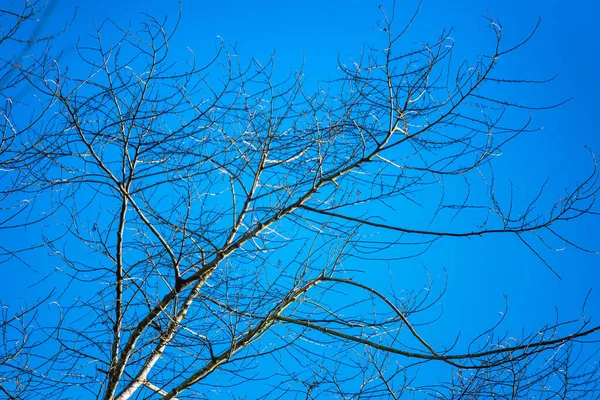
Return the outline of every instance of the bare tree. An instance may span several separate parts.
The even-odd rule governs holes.
[[[49,33],[45,26],[53,12],[56,3],[48,0],[29,0],[3,3],[0,7],[0,232],[11,234],[16,229],[39,222],[50,216],[50,212],[38,214],[36,201],[49,189],[25,176],[28,168],[43,168],[44,154],[37,149],[38,144],[27,141],[27,136],[41,123],[51,103],[34,96],[32,77],[42,73],[44,67],[52,61],[49,50],[51,41],[64,32],[69,27],[69,21],[60,29],[52,28]],[[47,303],[53,299],[54,291],[46,294],[39,293],[35,296],[22,296],[28,299],[18,304],[0,299],[0,397],[13,399],[27,397],[35,384],[36,371],[32,369],[33,365],[42,367],[44,362],[38,362],[45,350],[49,337],[35,330],[40,321],[40,311],[45,311]],[[16,271],[32,267],[21,257],[44,244],[41,238],[29,241],[22,237],[22,244],[7,243],[5,239],[0,240],[0,265],[7,268],[8,278]],[[49,211],[43,199],[41,207]]]
[[[560,224],[595,212],[596,170],[548,208],[545,193],[527,203],[495,194],[492,159],[502,146],[530,129],[527,105],[494,97],[497,84],[539,84],[499,77],[494,72],[500,58],[527,43],[503,46],[501,25],[489,19],[493,42],[489,54],[448,67],[453,49],[446,31],[435,41],[404,51],[398,48],[411,21],[397,35],[393,17],[384,14],[381,30],[386,39],[382,50],[366,50],[359,59],[340,63],[341,76],[312,93],[304,89],[301,71],[280,82],[273,78],[273,61],[244,63],[220,42],[214,58],[200,67],[193,53],[185,70],[170,59],[168,44],[176,28],[150,17],[138,32],[113,26],[110,20],[98,28],[95,43],[80,43],[77,56],[86,67],[70,72],[57,63],[46,63],[44,71],[27,79],[52,102],[53,118],[26,133],[27,155],[43,161],[18,165],[30,186],[49,189],[46,207],[57,223],[42,232],[59,271],[60,294],[52,298],[60,311],[60,323],[39,328],[48,340],[27,388],[12,380],[11,387],[30,397],[165,398],[251,397],[434,398],[567,398],[599,396],[594,362],[579,357],[578,340],[600,330],[585,319],[568,322],[557,321],[529,334],[510,336],[496,326],[471,339],[449,337],[447,343],[431,343],[426,333],[439,328],[432,307],[441,301],[445,284],[436,290],[433,278],[425,288],[396,287],[368,277],[406,258],[418,257],[441,241],[496,235],[514,235],[546,264],[543,244],[551,238],[579,248],[562,233]],[[526,110],[521,126],[506,125],[506,115]],[[122,35],[113,45],[103,42],[102,35],[107,29]],[[458,199],[445,188],[460,184],[468,195]],[[416,204],[422,211],[405,222]]]

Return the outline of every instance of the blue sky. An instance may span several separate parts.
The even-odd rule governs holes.
[[[559,196],[563,189],[590,171],[591,160],[586,146],[600,153],[600,140],[594,116],[600,104],[595,69],[599,47],[596,40],[599,29],[595,19],[600,9],[596,2],[563,3],[558,1],[511,1],[424,1],[407,42],[434,39],[442,29],[452,28],[455,41],[455,59],[474,56],[487,49],[493,39],[484,17],[488,13],[502,23],[505,43],[517,43],[529,34],[541,17],[541,24],[534,38],[519,51],[506,57],[499,69],[508,77],[528,79],[547,78],[559,74],[556,80],[546,85],[504,87],[506,98],[545,105],[573,97],[570,102],[560,108],[533,114],[533,123],[544,130],[520,138],[509,146],[496,165],[499,182],[512,180],[518,193],[528,196],[532,188],[550,178],[550,195]],[[253,57],[267,62],[273,52],[276,57],[276,72],[284,76],[304,65],[307,84],[336,76],[338,56],[342,61],[357,56],[365,44],[377,44],[381,38],[376,25],[382,16],[376,3],[357,1],[308,1],[301,2],[251,1],[203,2],[183,1],[181,25],[170,47],[176,52],[191,48],[200,59],[214,48],[215,38],[220,36],[228,46],[235,46],[242,59]],[[563,280],[559,281],[528,251],[510,238],[501,244],[508,250],[497,251],[498,237],[487,243],[460,243],[448,241],[426,257],[426,268],[435,269],[442,266],[448,270],[450,284],[446,307],[449,313],[453,306],[478,306],[483,314],[493,314],[504,306],[503,293],[508,295],[516,325],[532,322],[532,313],[551,317],[557,304],[566,313],[576,313],[586,293],[600,277],[597,258],[569,248],[560,253],[547,253]],[[167,14],[171,23],[177,16],[177,2],[142,1],[136,0],[126,2],[62,0],[60,8],[66,15],[74,5],[78,8],[77,19],[64,41],[73,41],[75,32],[82,36],[92,28],[90,21],[100,22],[109,17],[119,24],[135,24],[141,11],[159,17]],[[597,221],[588,219],[579,222],[573,234],[586,244],[593,245],[598,236]],[[413,13],[417,2],[397,2],[396,17],[399,22],[406,21]],[[407,273],[402,265],[396,274],[412,273],[412,264]],[[490,275],[500,284],[490,287]]]
[[[594,1],[565,3],[557,1],[425,1],[406,40],[406,44],[435,39],[444,28],[453,30],[452,37],[455,41],[454,59],[473,58],[494,43],[485,18],[486,12],[502,23],[505,43],[517,43],[529,34],[541,17],[541,26],[528,44],[502,61],[499,71],[507,78],[542,79],[559,74],[555,81],[539,86],[510,86],[497,89],[499,97],[537,105],[555,104],[571,97],[570,101],[556,110],[533,112],[533,124],[544,129],[523,136],[507,145],[503,154],[495,160],[496,181],[505,196],[511,179],[516,195],[529,200],[548,177],[547,201],[554,200],[590,172],[592,163],[588,148],[600,155],[600,142],[596,116],[599,107],[597,70],[600,46],[596,42],[600,31],[596,19],[600,12],[600,4]],[[514,237],[492,237],[442,241],[422,257],[381,265],[365,272],[364,279],[373,282],[393,276],[392,285],[399,290],[422,287],[426,282],[425,269],[442,284],[448,275],[448,289],[443,301],[443,316],[433,326],[444,331],[427,331],[433,341],[440,343],[460,333],[470,338],[496,321],[508,297],[509,313],[503,328],[519,333],[522,327],[529,331],[554,321],[556,307],[562,320],[578,318],[587,292],[593,290],[585,313],[600,322],[600,256],[581,252],[569,247],[560,252],[543,251],[543,255],[561,277],[561,281]],[[202,62],[213,53],[217,36],[236,49],[242,60],[252,57],[265,62],[275,53],[276,73],[283,77],[304,65],[306,83],[310,86],[336,76],[338,59],[344,61],[358,57],[365,45],[381,44],[381,34],[376,27],[381,15],[376,2],[354,1],[307,1],[303,2],[255,1],[208,2],[187,0],[182,2],[181,24],[170,45],[174,54],[186,54],[188,46]],[[173,1],[87,1],[61,0],[53,19],[68,18],[75,6],[79,9],[73,26],[53,45],[64,52],[61,62],[67,64],[76,57],[72,50],[77,38],[91,32],[93,20],[98,24],[110,16],[119,25],[130,24],[135,27],[142,11],[159,18],[168,13],[170,25],[177,18],[177,3]],[[587,217],[564,227],[570,238],[587,247],[597,246],[600,231],[598,218]],[[396,15],[399,25],[411,17],[417,2],[397,2]],[[26,284],[20,272],[12,272]],[[376,214],[383,214],[385,210],[371,210]],[[20,297],[15,290],[9,296]]]

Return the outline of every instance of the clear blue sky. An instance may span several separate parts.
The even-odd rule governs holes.
[[[514,86],[502,89],[502,97],[540,105],[555,103],[573,97],[572,101],[557,109],[533,113],[533,124],[545,129],[521,137],[506,147],[503,155],[496,160],[496,180],[501,187],[512,179],[516,195],[530,199],[547,177],[549,199],[556,198],[591,171],[591,160],[586,146],[600,155],[600,130],[596,122],[600,103],[597,69],[600,59],[599,28],[600,3],[594,1],[568,2],[533,0],[472,0],[442,1],[424,0],[408,41],[433,40],[443,28],[452,28],[456,47],[455,60],[476,56],[494,42],[484,17],[487,12],[502,23],[506,43],[515,43],[528,35],[540,16],[542,22],[537,33],[527,45],[502,61],[501,70],[507,78],[540,79],[560,74],[555,81],[543,86]],[[570,247],[556,254],[545,250],[544,255],[563,279],[559,280],[529,251],[514,238],[490,238],[465,240],[444,240],[422,257],[391,264],[369,273],[368,279],[388,279],[391,268],[398,290],[424,286],[423,266],[442,282],[444,271],[448,273],[448,290],[443,302],[443,315],[434,327],[444,327],[444,332],[434,331],[429,334],[440,343],[460,332],[467,337],[480,332],[496,320],[499,312],[504,310],[504,295],[508,295],[509,315],[503,328],[519,333],[521,329],[534,330],[555,319],[555,305],[562,319],[579,318],[586,293],[593,289],[586,312],[600,322],[600,256],[582,253]],[[215,2],[183,0],[181,25],[171,44],[172,51],[184,54],[188,46],[201,60],[211,55],[217,35],[236,48],[242,58],[266,60],[275,52],[277,70],[283,77],[303,64],[308,84],[336,76],[337,60],[357,56],[365,44],[381,43],[376,24],[381,15],[376,2],[358,1],[229,1]],[[61,0],[57,11],[67,17],[77,5],[77,17],[72,27],[54,46],[64,50],[63,63],[75,56],[71,49],[77,37],[91,32],[93,25],[109,17],[122,25],[130,22],[135,27],[141,11],[160,18],[167,13],[170,23],[177,17],[177,2],[164,0],[90,1]],[[599,219],[585,218],[566,228],[571,238],[585,246],[600,249]],[[413,12],[416,1],[399,1],[396,7],[398,22],[405,21]]]
[[[497,179],[512,179],[517,193],[530,196],[532,187],[550,177],[550,194],[557,196],[591,169],[591,161],[585,145],[600,154],[600,131],[594,119],[600,105],[596,67],[600,49],[596,40],[600,31],[596,18],[600,11],[600,4],[590,1],[565,3],[557,1],[440,1],[424,0],[410,38],[416,41],[434,39],[442,29],[452,28],[457,50],[455,58],[474,56],[487,49],[493,40],[484,17],[488,13],[503,24],[505,43],[515,43],[527,36],[540,17],[543,23],[529,44],[503,61],[501,69],[508,77],[538,79],[560,74],[554,82],[538,87],[514,86],[506,89],[506,97],[536,104],[554,103],[572,97],[572,101],[557,110],[534,113],[534,124],[545,128],[511,144],[497,161]],[[377,2],[353,1],[318,1],[286,2],[261,0],[253,2],[243,1],[183,1],[181,26],[171,45],[172,51],[183,51],[187,45],[202,59],[203,54],[211,54],[216,36],[223,38],[228,45],[235,46],[242,57],[266,60],[275,52],[277,70],[284,76],[304,63],[307,83],[336,76],[337,60],[357,56],[365,44],[379,43],[380,35],[375,27],[381,16]],[[460,327],[475,322],[468,313],[454,314],[458,307],[476,308],[484,315],[493,315],[503,307],[503,293],[508,295],[515,326],[534,324],[553,318],[555,304],[566,316],[578,316],[580,302],[600,277],[598,257],[582,254],[571,248],[556,254],[547,253],[563,280],[559,281],[530,253],[515,241],[508,240],[500,250],[495,238],[489,241],[445,242],[419,262],[434,272],[443,266],[448,271],[450,284],[445,303],[445,314]],[[92,29],[91,21],[98,23],[109,17],[120,24],[135,23],[141,11],[160,18],[166,14],[172,22],[177,17],[177,3],[173,1],[84,1],[62,0],[59,7],[66,15],[73,5],[78,7],[78,16],[65,41],[87,33]],[[594,245],[598,236],[597,220],[580,221],[574,234],[583,244]],[[397,2],[397,20],[404,21],[412,15],[416,1]],[[398,274],[412,273],[412,266],[398,266]],[[593,295],[591,304],[600,304],[600,286]]]

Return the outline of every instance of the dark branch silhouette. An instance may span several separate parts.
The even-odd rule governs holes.
[[[109,20],[97,27],[95,38],[80,40],[74,69],[43,55],[24,67],[17,56],[1,65],[3,91],[35,90],[41,103],[26,125],[13,129],[12,101],[3,111],[2,171],[10,171],[10,184],[3,188],[2,230],[32,229],[42,241],[25,249],[4,251],[4,262],[18,263],[21,254],[35,254],[42,245],[46,262],[58,266],[46,279],[59,284],[49,298],[13,317],[3,313],[4,347],[0,355],[0,390],[10,398],[66,398],[73,395],[109,399],[226,397],[253,387],[252,398],[399,398],[403,395],[439,398],[552,398],[598,397],[597,359],[582,359],[582,340],[595,340],[599,328],[586,319],[554,322],[531,333],[502,333],[501,322],[475,338],[448,337],[444,344],[430,341],[431,328],[444,329],[435,316],[444,293],[429,280],[425,289],[396,288],[365,278],[377,268],[426,253],[440,241],[458,241],[481,236],[512,235],[556,274],[543,253],[552,240],[589,252],[563,233],[564,222],[596,214],[597,170],[593,171],[551,205],[543,186],[533,200],[496,195],[493,161],[507,143],[532,130],[529,111],[558,107],[562,104],[525,104],[496,97],[498,85],[543,84],[550,80],[521,80],[495,74],[500,57],[519,50],[531,37],[515,45],[504,45],[501,26],[490,17],[490,53],[457,64],[451,59],[453,43],[447,31],[431,42],[404,48],[403,36],[416,17],[399,29],[393,15],[384,13],[379,26],[385,45],[363,51],[359,59],[339,62],[340,75],[312,93],[305,88],[301,71],[277,81],[272,61],[243,63],[235,51],[217,41],[214,56],[204,65],[191,52],[186,67],[171,57],[169,43],[179,23],[147,16],[140,29],[117,27]],[[25,11],[0,16],[22,18],[45,15],[40,3],[26,3]],[[41,304],[49,304],[51,318],[39,318]],[[104,42],[104,31],[121,34],[117,41]],[[448,188],[459,187],[466,195],[458,199]],[[23,208],[11,208],[13,199],[28,201]],[[29,339],[30,324],[36,324],[36,333]]]

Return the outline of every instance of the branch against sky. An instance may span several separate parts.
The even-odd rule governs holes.
[[[39,223],[50,216],[50,208],[44,201],[36,202],[46,189],[26,176],[26,170],[46,161],[35,145],[24,138],[42,122],[50,106],[50,101],[44,101],[32,94],[31,78],[35,75],[39,75],[45,66],[52,61],[49,50],[51,42],[65,32],[69,25],[68,21],[60,28],[55,25],[49,29],[45,25],[51,19],[56,3],[51,0],[31,0],[19,2],[5,2],[0,5],[0,232],[10,232]],[[29,397],[31,385],[35,385],[36,372],[31,370],[31,365],[45,365],[36,363],[45,351],[49,336],[34,329],[40,320],[39,316],[53,300],[56,294],[52,289],[31,297],[22,296],[16,304],[6,297],[6,286],[0,299],[0,397],[12,399]],[[27,264],[23,256],[41,247],[43,242],[41,237],[30,240],[22,236],[15,247],[3,237],[0,241],[0,266],[7,268],[5,283],[22,279],[19,273]],[[48,333],[60,327],[60,321]],[[40,209],[46,209],[46,213],[37,214]]]
[[[502,26],[490,17],[489,53],[459,62],[454,59],[451,32],[444,31],[434,40],[407,48],[400,46],[414,19],[399,27],[393,9],[383,11],[379,27],[385,45],[364,50],[357,59],[339,61],[339,76],[309,91],[301,70],[278,80],[273,60],[243,62],[235,51],[220,41],[208,63],[190,51],[186,67],[172,57],[170,43],[179,23],[146,16],[142,27],[118,27],[109,20],[97,26],[94,38],[82,40],[77,48],[77,68],[46,60],[17,83],[35,89],[53,115],[18,133],[4,156],[21,176],[10,195],[44,195],[29,215],[11,214],[14,229],[38,222],[41,210],[53,218],[40,231],[40,239],[59,267],[59,289],[52,299],[61,311],[58,324],[39,325],[48,347],[28,350],[33,359],[28,365],[0,364],[0,369],[22,368],[28,376],[27,386],[12,374],[0,387],[9,397],[86,396],[108,399],[208,397],[253,390],[253,397],[398,397],[416,392],[436,398],[485,397],[495,393],[520,397],[598,394],[595,362],[578,356],[579,344],[600,330],[586,318],[574,321],[555,320],[533,332],[505,333],[500,323],[476,336],[429,340],[432,331],[445,329],[435,317],[444,291],[428,280],[425,289],[387,285],[381,270],[434,251],[441,242],[512,236],[554,273],[559,275],[544,253],[555,242],[589,252],[564,233],[565,225],[596,214],[597,170],[591,156],[592,171],[552,203],[543,186],[532,200],[498,194],[494,171],[495,160],[507,143],[532,130],[530,112],[563,104],[527,104],[495,96],[499,85],[532,85],[545,83],[497,75],[497,65],[528,42],[504,44]]]

